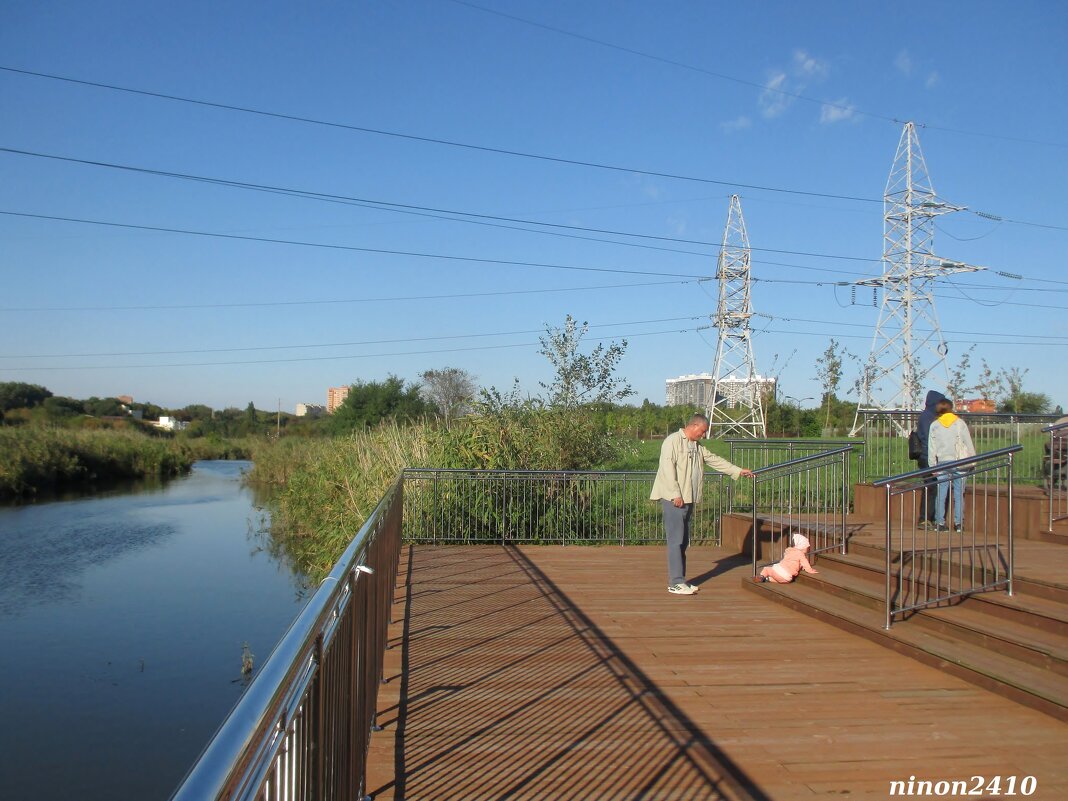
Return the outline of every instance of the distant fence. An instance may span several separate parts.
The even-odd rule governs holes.
[[[405,541],[440,544],[503,543],[550,544],[644,544],[664,541],[660,505],[649,499],[655,471],[524,471],[409,468],[404,471],[405,489],[404,525]],[[702,502],[695,505],[691,527],[691,542],[719,545],[720,539],[719,519],[730,508],[732,480],[724,474],[705,470]]]
[[[1047,439],[1044,429],[1059,419],[1057,415],[1038,415],[979,413],[958,413],[968,425],[977,453],[990,452],[1020,443],[1022,450],[1014,464],[1014,477],[1017,482],[1043,484],[1043,446]],[[916,468],[916,463],[908,458],[908,433],[915,428],[920,412],[912,410],[862,410],[857,413],[861,416],[865,455],[863,481],[871,482],[884,477],[908,473]]]
[[[886,489],[885,548],[885,627],[889,628],[894,618],[922,608],[942,605],[969,594],[1002,587],[1013,594],[1013,487],[1016,458],[1023,446],[1014,446],[876,481],[875,485]],[[944,518],[944,530],[937,530],[925,521],[935,516]],[[937,508],[940,499],[944,504],[939,515]]]

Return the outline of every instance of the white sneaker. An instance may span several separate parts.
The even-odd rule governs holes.
[[[696,593],[700,591],[700,587],[697,585],[688,583],[687,581],[687,586],[689,586],[693,592],[694,593]]]
[[[690,595],[695,593],[698,589],[684,582],[668,586],[668,593],[683,595]]]

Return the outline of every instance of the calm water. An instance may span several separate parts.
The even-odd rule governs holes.
[[[148,491],[0,509],[0,795],[5,799],[108,801],[166,799],[242,692],[242,645],[247,642],[259,668],[309,595],[302,579],[275,550],[265,529],[268,519],[240,480],[243,462],[199,462],[190,475]]]

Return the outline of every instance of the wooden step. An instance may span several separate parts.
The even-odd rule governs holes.
[[[780,585],[769,583],[757,584],[747,578],[742,582],[746,588],[794,609],[858,635],[948,673],[1064,721],[1068,721],[1068,679],[1063,675],[941,632],[936,633],[922,626],[910,625],[908,621],[883,629],[884,613],[831,593],[809,581]]]
[[[1021,589],[1026,580],[1016,578],[1015,594],[1011,597],[1004,591],[981,592],[946,603],[947,607],[953,608],[967,604],[970,608],[979,607],[982,612],[1010,623],[1022,625],[1062,637],[1068,637],[1068,593],[1056,587],[1052,599],[1040,594],[1028,594]],[[855,578],[862,584],[846,586],[870,596],[869,608],[883,609],[885,604],[885,552],[880,550],[878,559],[859,550],[844,556],[833,553],[821,554],[815,565],[821,571],[831,567],[839,574]],[[820,576],[801,576],[802,580],[811,581]]]
[[[1061,620],[1068,612],[1047,601],[1034,603],[1027,598],[1022,605],[998,591],[972,595],[938,607],[919,610],[910,614],[906,620],[898,619],[894,626],[919,625],[928,630],[991,649],[1034,666],[1050,670],[1068,677],[1068,622]],[[881,574],[856,566],[822,560],[819,575],[799,577],[799,582],[848,601],[885,616],[884,588]],[[1014,612],[1011,617],[1005,615],[1006,607]]]
[[[1068,605],[1068,585],[1062,582],[1068,580],[1068,576],[1058,582],[1038,578],[1027,573],[1027,567],[1017,564],[1014,579],[1014,590],[1021,595],[1030,597],[1046,599],[1058,603]],[[878,564],[880,573],[884,570],[886,551],[883,541],[868,537],[854,537],[848,541],[847,552],[850,556],[864,557],[873,560]],[[820,554],[820,559],[838,556],[833,551]],[[1038,543],[1028,543],[1033,547],[1038,547]]]

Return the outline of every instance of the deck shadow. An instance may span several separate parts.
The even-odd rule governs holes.
[[[395,780],[371,792],[406,799],[468,798],[671,799],[720,799],[766,801],[769,797],[613,643],[609,637],[519,549],[512,547],[410,547],[400,700],[396,708]]]

